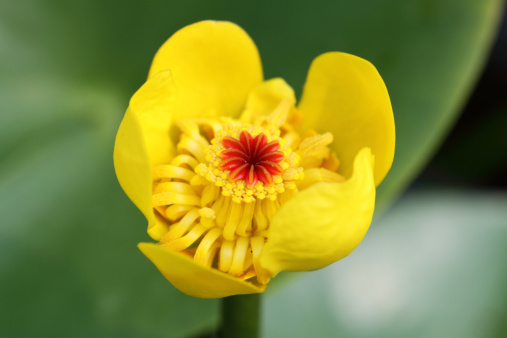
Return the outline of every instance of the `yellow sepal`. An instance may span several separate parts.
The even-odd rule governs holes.
[[[182,254],[152,243],[139,243],[138,246],[145,256],[148,257],[164,276],[178,289],[188,295],[201,298],[218,298],[241,294],[247,294],[264,292],[267,286],[257,286],[251,283],[209,267],[205,266]]]
[[[152,204],[152,166],[169,162],[174,154],[174,147],[169,136],[169,131],[171,124],[171,114],[174,95],[174,88],[169,70],[158,74],[146,82],[133,96],[117,133],[114,151],[114,163],[116,174],[121,186],[128,196],[141,211],[148,220],[149,234],[157,234],[153,238],[158,239],[159,234],[168,227],[155,217]]]
[[[375,197],[375,187],[373,177],[374,160],[370,148],[363,148],[357,155],[354,161],[354,172],[350,179],[342,183],[318,183],[296,195],[284,205],[280,209],[273,217],[270,225],[269,236],[261,256],[261,266],[274,276],[281,271],[304,271],[322,268],[350,254],[362,240],[368,229],[373,216]]]
[[[364,59],[349,54],[336,52],[330,52],[321,55],[315,59],[310,67],[299,108],[304,113],[303,130],[310,128],[320,131],[330,131],[334,137],[332,148],[336,153],[342,164],[338,172],[348,178],[352,173],[352,165],[354,157],[362,147],[370,147],[376,159],[374,175],[377,187],[390,169],[394,157],[395,135],[394,118],[388,92],[382,79],[373,65]]]
[[[174,119],[213,116],[238,116],[241,112],[248,94],[252,89],[262,82],[263,77],[260,57],[254,43],[245,31],[235,24],[229,22],[203,21],[185,27],[178,31],[163,44],[154,58],[149,73],[149,79],[161,71],[169,69],[177,86],[178,98],[178,109],[173,112]]]

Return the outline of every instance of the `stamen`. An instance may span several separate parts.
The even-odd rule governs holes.
[[[206,227],[199,224],[193,227],[186,235],[180,238],[170,242],[166,243],[161,243],[161,245],[169,249],[176,251],[182,251],[190,246],[206,231]]]
[[[217,221],[218,226],[223,227],[224,227],[229,213],[229,209],[231,202],[231,198],[225,197],[223,199],[223,203],[221,207],[218,211],[218,212],[214,209],[217,214],[216,223]]]
[[[289,114],[292,104],[290,100],[286,98],[287,99],[283,99],[280,103],[275,109],[266,119],[267,123],[270,124],[274,125],[278,127],[282,126],[286,121],[289,115]]]
[[[231,203],[231,205],[228,212],[228,216],[226,222],[223,232],[223,237],[227,240],[234,240],[236,236],[235,235],[236,229],[241,219],[243,208],[241,204],[235,203]]]
[[[153,180],[157,180],[165,178],[180,179],[187,181],[190,181],[195,174],[191,171],[187,169],[172,165],[161,165],[154,168],[153,173]]]
[[[258,202],[249,203],[245,203],[243,206],[243,214],[236,229],[236,233],[240,236],[244,236],[244,237],[248,236],[247,231],[251,231],[252,221],[254,213],[255,208],[255,204],[260,203],[260,201],[256,201]]]
[[[204,236],[196,251],[194,258],[197,262],[207,265],[211,255],[210,251],[218,238],[222,233],[221,228],[213,228]]]
[[[321,167],[324,161],[329,158],[330,154],[330,150],[327,146],[332,142],[333,138],[332,133],[325,133],[325,134],[308,137],[303,140],[299,146],[298,155],[303,159],[301,162],[301,166],[306,169],[317,167]]]
[[[298,152],[301,154],[306,156],[311,155],[317,150],[328,145],[332,142],[333,138],[332,133],[325,133],[325,134],[309,137],[303,140],[300,145]]]
[[[193,206],[187,205],[185,205],[173,204],[166,208],[165,214],[166,218],[171,221],[174,222],[178,220],[185,215],[192,209],[193,209]]]
[[[254,218],[254,223],[258,231],[261,231],[267,228],[268,224],[268,220],[265,214],[263,213],[262,208],[262,201],[258,201],[255,205]]]
[[[203,206],[207,206],[211,204],[212,202],[216,201],[220,194],[220,192],[219,188],[212,184],[207,184],[204,188],[202,192],[201,201],[201,205]]]
[[[177,156],[173,159],[172,164],[175,166],[182,167],[182,165],[185,165],[193,169],[198,165],[198,161],[193,157],[188,155],[182,154]]]
[[[157,194],[163,192],[171,192],[181,194],[196,195],[195,191],[189,184],[181,182],[162,182],[164,183],[157,184],[155,188],[154,189],[154,194]]]
[[[203,208],[199,210],[199,214],[201,217],[201,224],[208,228],[211,228],[217,225],[214,221],[216,218],[214,210],[209,208]]]
[[[199,217],[199,213],[197,208],[194,208],[183,217],[180,222],[173,224],[170,230],[160,241],[162,243],[169,242],[173,240],[177,239],[184,235]]]
[[[229,272],[231,275],[238,276],[244,272],[245,259],[249,244],[249,239],[244,237],[239,237],[236,242],[234,250],[233,258],[231,266]]]
[[[279,208],[279,206],[277,202],[275,201],[271,201],[267,200],[262,202],[263,212],[266,217],[268,220],[272,218],[272,217],[276,212]],[[263,229],[258,229],[261,230]]]
[[[233,250],[236,242],[232,241],[224,240],[221,247],[220,251],[219,262],[219,269],[224,272],[228,272],[230,269],[233,259]]]
[[[187,137],[183,137],[177,147],[178,150],[181,151],[187,152],[194,156],[199,162],[204,162],[205,160],[204,148],[199,143],[192,139]]]
[[[256,236],[251,238],[251,243],[253,259],[253,265],[257,273],[257,277],[260,283],[264,284],[268,284],[269,279],[268,275],[264,271],[260,265],[260,256],[265,242],[264,238],[259,236]]]
[[[161,192],[163,193],[154,194],[152,197],[153,203],[153,207],[175,204],[184,204],[189,205],[200,206],[200,198],[197,196],[184,194],[180,194],[171,192]]]

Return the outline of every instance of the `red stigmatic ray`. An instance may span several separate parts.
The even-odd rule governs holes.
[[[273,175],[278,175],[284,170],[279,163],[285,158],[283,152],[279,151],[280,146],[279,141],[275,140],[268,143],[267,138],[263,133],[258,134],[254,139],[250,133],[244,130],[240,134],[239,140],[229,136],[224,137],[222,141],[223,145],[226,149],[221,152],[222,161],[220,164],[220,169],[230,171],[229,177],[232,181],[245,180],[248,186],[252,188],[259,180],[266,185],[271,185],[273,182]]]

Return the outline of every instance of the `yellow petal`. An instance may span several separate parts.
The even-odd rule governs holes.
[[[393,160],[395,143],[395,135],[394,120],[390,100],[384,82],[373,65],[365,60],[349,54],[334,52],[330,52],[319,56],[313,62],[310,68],[299,107],[304,114],[303,127],[332,132],[334,139],[332,147],[336,152],[341,162],[340,173],[348,178],[352,173],[352,165],[354,157],[361,148],[366,147],[371,148],[376,160],[374,175],[376,185],[380,184],[390,168]]]
[[[244,106],[248,93],[261,82],[263,77],[260,59],[257,48],[249,36],[238,26],[229,22],[203,21],[185,27],[177,32],[163,44],[154,58],[149,74],[149,78],[161,71],[170,69],[178,92],[178,110],[172,113],[175,118],[201,117],[221,115],[238,116]]]
[[[242,121],[250,122],[251,115],[257,114],[266,115],[271,113],[280,103],[283,99],[287,99],[292,106],[296,103],[295,95],[293,90],[282,78],[274,78],[264,82],[252,90],[248,97],[244,114],[241,118]]]
[[[271,222],[268,239],[261,256],[261,265],[274,276],[281,270],[292,271],[302,271],[322,268],[350,254],[362,240],[370,225],[374,210],[375,188],[373,177],[373,157],[369,148],[363,148],[354,160],[354,172],[351,178],[343,183],[318,183],[296,195],[284,205],[274,216]]]
[[[230,275],[208,267],[196,262],[191,258],[152,243],[139,243],[138,247],[155,265],[164,276],[177,288],[188,295],[201,298],[218,298],[241,294],[259,293],[265,291],[265,286],[259,287]]]
[[[169,137],[169,130],[171,123],[171,117],[169,113],[173,101],[172,97],[173,87],[169,71],[164,71],[147,81],[134,95],[119,128],[116,138],[114,153],[114,162],[116,174],[121,186],[128,196],[147,218],[149,231],[153,238],[158,239],[167,227],[162,221],[155,218],[152,205],[152,165],[169,162],[174,153],[174,147]]]

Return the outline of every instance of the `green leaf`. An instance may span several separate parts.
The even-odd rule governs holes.
[[[485,191],[416,191],[408,194],[372,228],[356,251],[342,261],[318,271],[305,273],[293,283],[266,299],[264,318],[264,337],[348,337],[352,338],[443,337],[453,338],[492,337],[504,337],[507,331],[505,302],[507,298],[505,287],[507,280],[507,268],[503,259],[506,255],[507,220],[507,195]]]
[[[372,61],[385,79],[392,98],[398,133],[397,154],[393,170],[379,192],[379,201],[384,203],[412,179],[444,134],[466,96],[483,61],[496,26],[501,1],[404,1],[386,0],[289,2],[258,2],[253,6],[230,1],[218,3],[166,1],[139,2],[94,0],[85,2],[20,0],[0,3],[0,74],[0,215],[0,300],[0,336],[151,336],[178,337],[197,333],[215,327],[218,320],[217,301],[193,299],[174,289],[136,248],[138,242],[148,240],[145,220],[121,190],[114,175],[112,153],[115,133],[131,95],[144,81],[152,57],[162,42],[178,29],[193,22],[209,18],[234,21],[246,29],[259,46],[267,77],[283,76],[300,93],[311,59],[330,49],[349,52]]]

